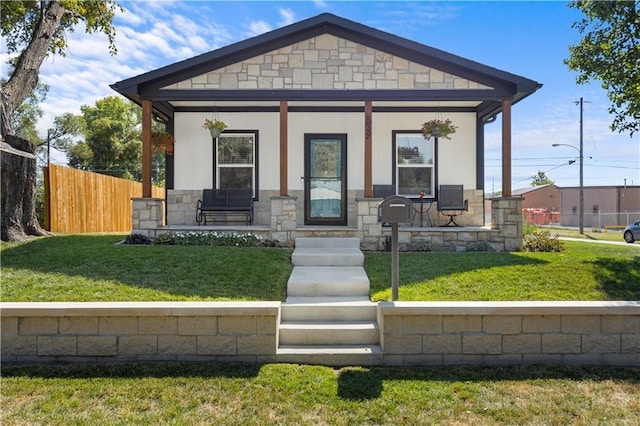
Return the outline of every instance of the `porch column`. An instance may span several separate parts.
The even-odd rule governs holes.
[[[142,103],[142,198],[151,198],[152,194],[151,174],[152,164],[151,134],[152,114],[152,102],[149,100],[143,100]]]
[[[372,100],[365,100],[365,126],[364,155],[364,198],[373,198],[372,171]]]
[[[511,183],[512,183],[511,172],[511,107],[512,103],[510,99],[504,99],[502,102],[502,197],[510,197],[512,192]]]
[[[280,103],[280,157],[280,196],[288,196],[288,100],[281,100]]]

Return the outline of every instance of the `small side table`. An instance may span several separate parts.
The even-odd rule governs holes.
[[[420,214],[419,221],[419,226],[424,228],[424,215],[426,214],[427,223],[429,227],[433,227],[431,220],[429,216],[429,212],[435,200],[433,199],[421,198],[423,199],[411,199],[414,204],[414,214],[411,225],[413,227],[417,215]],[[419,208],[416,207],[416,204],[419,204]],[[425,204],[427,205],[425,209]]]

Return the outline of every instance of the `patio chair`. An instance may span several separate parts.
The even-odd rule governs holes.
[[[451,226],[459,226],[454,219],[456,216],[461,215],[464,211],[468,211],[468,200],[464,200],[464,194],[463,185],[440,185],[440,188],[438,198],[437,209],[442,215],[449,216],[449,220],[442,227]]]

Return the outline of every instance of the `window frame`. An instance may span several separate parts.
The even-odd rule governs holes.
[[[423,137],[421,130],[392,130],[392,183],[395,188],[396,194],[405,196],[409,198],[419,198],[419,194],[401,194],[399,191],[399,178],[398,174],[399,168],[432,168],[431,185],[431,194],[427,194],[424,198],[433,199],[437,199],[438,177],[438,139],[433,139],[433,164],[404,166],[400,167],[397,161],[397,142],[398,136],[405,135],[414,135]]]
[[[226,164],[222,165],[218,164],[218,143],[220,138],[225,136],[253,136],[253,170],[252,187],[254,200],[259,201],[259,195],[259,130],[226,130],[221,133],[219,138],[213,138],[212,145],[213,175],[212,177],[213,189],[222,189],[219,187],[220,183],[219,174],[220,168],[227,168],[248,167],[250,164],[238,164],[234,165]]]

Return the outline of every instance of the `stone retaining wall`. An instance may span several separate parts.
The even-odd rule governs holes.
[[[379,321],[385,364],[402,366],[467,364],[480,365],[503,364],[533,364],[537,363],[640,366],[640,302],[401,302],[385,302],[379,304]]]
[[[200,361],[266,363],[277,362],[278,331],[280,302],[159,302],[61,303],[0,303],[2,362],[19,363],[85,362],[100,363],[136,361]],[[640,301],[624,302],[382,302],[378,304],[378,319],[384,364],[392,366],[444,365],[460,364],[481,365],[546,363],[566,364],[640,366]]]
[[[148,361],[225,361],[258,363],[275,361],[280,302],[119,302],[115,303],[5,303],[1,304],[2,362],[93,362]]]

